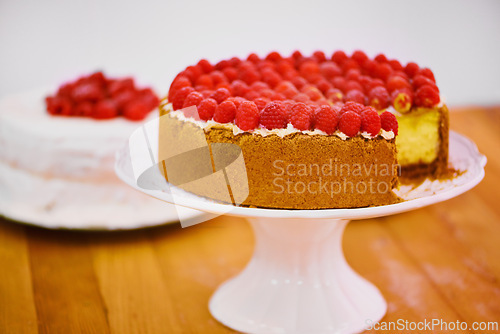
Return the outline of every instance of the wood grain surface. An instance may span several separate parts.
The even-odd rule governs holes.
[[[209,298],[219,284],[239,272],[250,258],[254,242],[251,229],[244,219],[222,216],[205,223],[184,229],[174,224],[140,230],[117,232],[82,232],[44,229],[20,224],[0,218],[0,333],[226,333],[234,333],[210,317],[207,306]],[[444,321],[464,321],[470,324],[477,321],[500,321],[500,203],[499,199],[500,173],[500,107],[482,108],[454,108],[451,117],[451,128],[474,140],[482,153],[488,157],[485,179],[476,188],[454,199],[422,209],[389,217],[352,222],[348,225],[344,239],[344,249],[348,261],[355,270],[378,286],[388,302],[388,311],[383,321],[403,319],[410,321],[438,318]]]

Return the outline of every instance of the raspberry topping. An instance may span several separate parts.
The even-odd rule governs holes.
[[[214,121],[221,123],[228,123],[233,121],[235,117],[236,111],[236,107],[234,103],[230,101],[225,101],[220,104],[219,104],[215,110],[214,115],[213,117]]]
[[[372,107],[365,107],[365,108],[361,114],[361,131],[366,132],[368,132],[371,136],[375,136],[380,132],[381,126],[381,122],[380,117],[377,111]]]
[[[291,104],[289,119],[288,119],[291,124],[297,129],[302,130],[310,130],[312,123],[312,111],[308,106],[303,103],[297,103]]]
[[[393,131],[394,135],[398,135],[398,123],[396,117],[391,113],[387,111],[384,111],[380,116],[382,130],[383,129],[386,131]]]
[[[342,114],[346,112],[351,111],[358,114],[361,114],[365,107],[365,106],[359,103],[353,101],[349,101],[344,104],[345,105],[341,108],[340,113]]]
[[[285,128],[287,122],[286,117],[286,113],[281,103],[277,102],[270,102],[262,111],[260,115],[260,124],[266,128],[266,129]]]
[[[217,101],[217,103],[221,103],[231,96],[231,94],[228,89],[224,88],[219,88],[215,90],[215,91],[210,97]]]
[[[339,115],[337,110],[327,105],[321,105],[314,115],[315,123],[315,128],[323,131],[327,133],[327,134],[331,134],[335,132],[337,128],[339,121]]]
[[[361,116],[357,113],[352,111],[348,111],[341,114],[339,124],[338,123],[339,130],[349,137],[352,137],[356,135],[360,131],[361,123]]]
[[[195,90],[191,87],[184,87],[177,91],[172,100],[171,100],[174,110],[180,109],[183,107],[185,99],[186,99],[188,95]]]
[[[411,107],[413,99],[412,94],[410,90],[406,88],[401,88],[403,89],[395,90],[392,94],[392,102],[394,109],[401,113],[405,113],[409,111]]]
[[[204,120],[208,120],[212,119],[213,116],[218,105],[216,101],[214,99],[210,98],[206,98],[201,101],[198,106],[198,114],[200,119]]]
[[[188,95],[184,101],[183,105],[183,109],[184,108],[192,106],[198,106],[201,101],[203,100],[203,96],[201,93],[194,91]]]
[[[370,90],[369,96],[368,94],[369,105],[372,106],[378,110],[380,110],[384,109],[388,106],[389,96],[389,95],[385,87],[381,86],[377,86]]]
[[[241,129],[245,131],[252,130],[258,127],[260,114],[258,108],[254,102],[247,101],[243,101],[237,109],[236,114],[235,120],[235,124]]]
[[[415,104],[418,106],[428,107],[432,107],[436,105],[440,102],[440,98],[439,93],[436,88],[430,85],[423,85],[416,91],[415,96]]]

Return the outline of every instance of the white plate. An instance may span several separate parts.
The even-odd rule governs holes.
[[[292,218],[311,218],[322,219],[326,218],[339,219],[363,219],[391,215],[423,207],[455,197],[469,190],[478,184],[484,178],[484,167],[487,160],[485,156],[480,154],[475,144],[467,138],[450,130],[449,160],[452,166],[462,172],[460,175],[450,180],[427,181],[417,188],[403,187],[397,192],[406,201],[396,204],[374,207],[342,209],[298,210],[272,209],[240,207],[216,202],[192,194],[175,187],[171,186],[172,194],[158,190],[148,190],[138,187],[133,176],[129,152],[127,147],[118,152],[115,170],[119,178],[131,186],[145,193],[164,201],[186,207],[211,213],[245,217]]]

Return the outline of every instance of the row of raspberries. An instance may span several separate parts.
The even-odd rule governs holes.
[[[101,72],[97,72],[90,75],[82,77],[75,81],[62,85],[54,96],[49,96],[45,98],[47,110],[51,115],[90,117],[96,119],[109,119],[122,116],[130,120],[137,121],[142,120],[154,109],[159,105],[159,100],[157,96],[150,88],[138,89],[135,84],[133,78],[114,79],[108,78]]]

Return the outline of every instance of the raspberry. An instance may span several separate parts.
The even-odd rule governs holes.
[[[285,128],[287,122],[286,117],[286,113],[281,103],[277,102],[270,102],[262,111],[260,117],[260,123],[267,129],[281,128]]]
[[[118,109],[115,102],[113,100],[105,99],[107,100],[102,100],[96,103],[96,104],[93,110],[92,117],[96,119],[110,119],[116,117],[118,114]],[[145,113],[149,112],[148,108]],[[129,107],[127,106],[125,110]]]
[[[220,61],[214,66],[216,70],[220,70],[221,71],[225,68],[230,67],[230,64],[228,60],[222,60]]]
[[[294,60],[298,60],[303,58],[303,56],[301,52],[297,50],[293,52],[291,56]]]
[[[227,82],[222,82],[218,83],[215,87],[216,90],[222,88],[227,89],[230,93],[231,91],[231,84]]]
[[[356,102],[360,104],[365,104],[365,96],[363,92],[357,89],[350,89],[345,95],[344,100],[347,101],[352,101]]]
[[[255,100],[257,98],[261,97],[260,93],[252,90],[249,90],[245,95],[244,97],[248,100]]]
[[[316,82],[316,85],[319,90],[323,93],[325,93],[330,89],[334,87],[326,80],[327,79],[322,78],[320,80]]]
[[[130,120],[137,121],[143,120],[146,116],[151,110],[147,104],[140,100],[135,100],[133,101],[132,101],[126,105],[123,111],[123,116],[128,119]],[[97,110],[97,106],[96,104],[96,108]]]
[[[282,75],[286,73],[288,73],[295,70],[293,63],[294,62],[290,59],[288,57],[287,59],[283,59],[276,63],[276,70]]]
[[[145,88],[140,90],[135,94],[148,105],[150,109],[151,110],[157,107],[158,107],[160,101],[156,94],[154,93],[152,89],[148,88]],[[118,104],[117,98],[114,99]],[[119,104],[118,106],[120,108]]]
[[[293,101],[294,100],[297,102],[305,102],[303,103],[310,101],[310,100],[309,96],[303,93],[299,93],[293,97]]]
[[[217,107],[214,113],[213,119],[217,122],[222,123],[228,123],[233,121],[235,117],[236,111],[236,107],[234,103],[230,101],[225,101],[220,104]]]
[[[365,106],[363,105],[352,101],[348,101],[342,107],[340,111],[341,114],[350,111],[354,112],[358,114],[362,114],[361,113],[365,108]]]
[[[183,109],[184,108],[192,106],[198,106],[201,101],[203,100],[203,96],[201,93],[194,91],[188,95],[184,101],[183,105]]]
[[[222,72],[228,81],[231,82],[237,79],[238,77],[238,73],[236,69],[231,67],[227,67],[222,70]]]
[[[308,86],[304,86],[301,90],[301,92],[307,95],[310,99],[310,100],[315,101],[320,99],[324,97],[320,90],[314,86],[310,85],[306,85]]]
[[[394,71],[403,71],[403,67],[399,61],[395,59],[393,59],[388,61],[389,64]]]
[[[332,61],[327,61],[320,64],[320,72],[324,77],[328,79],[332,79],[333,77],[338,76],[342,74],[342,72],[340,68],[337,64]]]
[[[74,88],[76,85],[73,83],[68,83],[60,86],[56,94],[57,96],[62,97],[64,96],[65,97],[71,98],[72,92]]]
[[[351,80],[359,80],[360,76],[361,76],[361,72],[359,69],[353,68],[346,72],[345,77],[348,81]]]
[[[213,71],[214,70],[214,66],[207,60],[205,59],[201,59],[198,63],[197,65],[201,68],[204,73],[209,73]]]
[[[260,81],[256,81],[250,85],[250,89],[254,90],[255,91],[260,93],[261,92],[265,89],[269,89],[270,88],[268,84],[264,82]]]
[[[267,98],[271,99],[272,97],[275,93],[272,89],[268,88],[264,88],[266,89],[262,89],[259,93],[261,97]]]
[[[361,118],[359,114],[355,112],[351,111],[348,111],[341,114],[340,119],[338,126],[339,130],[349,137],[353,137],[354,136],[359,132],[361,125]]]
[[[285,100],[281,102],[282,106],[284,109],[286,114],[287,120],[289,120],[291,116],[292,108],[296,103],[295,101],[291,100]]]
[[[331,81],[334,87],[339,89],[344,92],[346,92],[346,88],[347,82],[345,78],[340,76],[333,78],[332,81]]]
[[[85,101],[76,105],[73,109],[73,115],[77,116],[88,117],[92,116],[94,107],[93,103],[86,101]]]
[[[345,86],[345,88],[347,92],[351,90],[358,90],[362,92],[364,91],[364,89],[362,85],[357,81],[353,80],[348,80]]]
[[[221,103],[231,96],[231,94],[228,89],[224,88],[219,88],[215,90],[215,91],[210,97],[216,100],[219,104]]]
[[[327,133],[327,134],[331,134],[335,132],[337,128],[339,116],[337,110],[331,107],[326,105],[321,105],[314,115],[315,123],[315,128],[323,131]]]
[[[415,89],[417,89],[424,85],[429,85],[439,92],[439,90],[435,83],[430,79],[422,75],[419,74],[415,76],[412,81],[413,87]]]
[[[354,51],[351,57],[354,60],[360,65],[362,65],[368,58],[366,54],[362,51],[361,50],[358,50]]]
[[[372,90],[374,87],[381,86],[385,88],[385,84],[384,83],[381,79],[375,78],[369,82],[365,88],[368,92]]]
[[[326,95],[327,99],[331,101],[332,103],[341,102],[343,101],[343,95],[341,91],[339,89],[335,88],[330,88],[326,93]]]
[[[393,131],[394,135],[398,135],[398,123],[396,117],[391,113],[387,111],[385,111],[380,115],[381,127],[381,128],[385,130],[386,131]]]
[[[297,89],[301,89],[302,87],[308,83],[303,77],[299,76],[296,76],[290,80],[294,85]]]
[[[230,101],[234,103],[237,109],[238,107],[239,109],[240,104],[245,101],[248,101],[245,98],[241,97],[230,97],[226,100],[229,101]]]
[[[203,86],[207,88],[205,89],[213,89],[214,85],[212,77],[208,74],[203,74],[198,77],[199,78],[195,81],[195,85]]]
[[[258,126],[259,122],[260,113],[255,103],[249,101],[245,101],[241,103],[236,112],[235,120],[235,124],[242,130],[246,131],[254,129]]]
[[[212,119],[213,116],[216,109],[218,105],[216,101],[214,99],[210,98],[204,98],[199,104],[197,108],[198,110],[198,114],[200,118],[201,119],[206,121]]]
[[[307,130],[311,129],[312,113],[311,109],[303,103],[296,103],[291,106],[290,110],[290,114],[288,120],[296,129],[301,130]]]
[[[226,76],[223,72],[217,70],[210,73],[210,76],[214,85],[218,85],[220,83],[227,83],[228,81],[227,77]],[[237,76],[236,70],[233,68],[228,68],[226,69],[231,69],[235,71],[235,75]]]
[[[277,92],[286,95],[291,92],[296,92],[292,96],[296,94],[298,92],[295,86],[289,81],[282,81],[273,89]]]
[[[259,97],[253,100],[253,101],[256,105],[257,106],[259,111],[262,111],[265,107],[270,101],[270,100],[265,98]]]
[[[237,57],[232,57],[229,61],[229,65],[232,67],[236,67],[239,66],[242,61]]]
[[[266,69],[269,70],[276,70],[276,64],[273,62],[269,60],[265,60],[256,64],[257,69],[260,71],[262,71]],[[250,65],[253,66],[253,64]]]
[[[374,60],[378,62],[379,63],[386,63],[388,62],[387,57],[383,54],[382,53],[375,56]]]
[[[85,101],[91,101],[95,102],[104,98],[104,92],[100,89],[99,85],[92,83],[84,83],[76,86],[72,91],[71,98],[77,103]]]
[[[108,91],[110,95],[114,97],[114,96],[123,91],[128,90],[134,90],[135,87],[134,82],[132,78],[127,78],[123,79],[115,80],[110,81],[108,88]]]
[[[362,65],[362,67],[365,73],[373,77],[375,74],[377,63],[376,61],[369,59],[367,59]]]
[[[348,59],[348,58],[344,51],[340,50],[334,52],[331,58],[334,62],[340,65],[346,60]]]
[[[247,61],[249,61],[255,64],[259,62],[260,61],[260,57],[256,54],[255,53],[251,53],[247,58]]]
[[[260,80],[260,75],[257,70],[253,69],[244,69],[240,71],[238,76],[240,80],[241,80],[250,85],[251,84],[256,81]]]
[[[202,73],[202,71],[200,67],[198,66],[188,66],[184,72],[183,72],[185,76],[187,76],[190,80],[191,82],[195,82]]]
[[[413,62],[409,62],[404,69],[404,72],[411,78],[415,76],[419,71],[420,70],[419,66],[415,63]]]
[[[369,92],[368,97],[369,105],[379,110],[385,109],[388,105],[389,101],[389,95],[385,87],[381,86],[376,86]]]
[[[280,75],[275,71],[270,69],[266,69],[261,72],[262,77],[262,81],[266,83],[272,88],[273,88],[278,85],[281,81],[282,80]]]
[[[367,132],[373,136],[375,136],[380,132],[381,126],[381,122],[380,117],[377,111],[372,107],[366,107],[361,114],[361,131],[366,132]]]
[[[398,75],[392,75],[388,80],[386,86],[387,90],[392,93],[395,90],[399,89],[406,88],[410,89],[411,87],[410,83],[405,79],[402,77]]]
[[[189,94],[195,90],[191,87],[184,87],[179,90],[176,93],[171,101],[174,110],[180,109],[183,107],[184,101]]]
[[[231,90],[233,95],[236,96],[245,96],[245,95],[250,89],[246,83],[240,80],[234,80],[231,84]]]
[[[212,90],[203,90],[199,92],[203,95],[204,100],[206,98],[208,98],[212,95],[214,91]]]
[[[394,109],[401,113],[405,113],[409,111],[411,108],[413,100],[412,92],[408,89],[407,88],[404,88],[393,91],[392,96],[392,102]]]
[[[282,59],[282,57],[278,52],[274,51],[272,51],[267,55],[265,59],[274,62],[276,62]]]
[[[318,63],[321,63],[326,61],[326,57],[325,52],[317,50],[319,51],[315,51],[312,56]]]
[[[104,86],[107,82],[107,80],[104,75],[102,71],[99,71],[92,74],[88,77],[89,82],[93,82],[101,86]]]
[[[378,63],[375,69],[375,74],[376,76],[384,81],[386,81],[390,75],[393,71],[391,67],[388,63]]]
[[[342,66],[341,66],[343,73],[347,73],[349,70],[354,69],[360,69],[360,66],[355,60],[351,59],[347,59],[347,60],[343,62]]]
[[[437,105],[440,101],[439,91],[432,86],[430,85],[422,85],[415,93],[415,103],[417,106],[430,107]]]
[[[317,62],[313,60],[306,60],[301,64],[299,68],[299,72],[302,76],[303,77],[310,82],[312,82],[319,74],[320,76],[320,71],[319,66]]]
[[[283,94],[275,92],[273,92],[273,93],[270,97],[271,100],[276,101],[284,101],[286,98]]]
[[[433,82],[435,83],[436,81],[433,72],[428,68],[424,68],[419,71],[419,74],[424,76],[428,78]]]
[[[69,98],[63,96],[59,97],[60,96],[56,96],[54,97],[47,97],[46,99],[46,103],[47,111],[52,115],[59,115],[68,116],[72,114],[72,106],[71,102]]]

